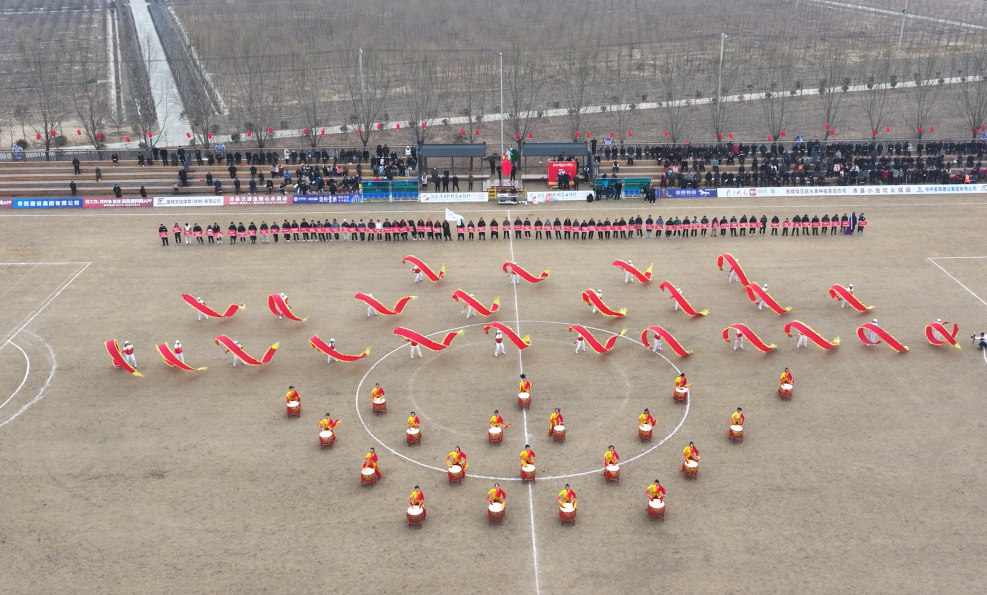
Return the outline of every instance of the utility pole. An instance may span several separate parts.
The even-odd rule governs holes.
[[[504,116],[503,93],[503,55],[502,51],[499,55],[500,65],[500,148],[501,156],[503,156],[504,150]]]
[[[902,16],[899,33],[899,37],[897,47],[897,51],[896,56],[901,54],[900,53],[903,39],[903,35],[907,13],[908,4],[908,0],[905,0],[905,7],[902,11]]]
[[[361,90],[361,105],[363,109],[364,113],[366,113],[365,84],[364,82],[363,65],[362,57],[363,55],[363,51],[360,47],[358,57],[359,75]]]
[[[722,93],[722,68],[724,55],[725,43],[727,36],[725,33],[721,33],[721,46],[718,71],[717,103],[717,110],[716,108],[717,119],[719,122],[719,114],[721,109],[722,99],[721,95]]]

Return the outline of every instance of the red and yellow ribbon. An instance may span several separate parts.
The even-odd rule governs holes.
[[[369,306],[381,314],[388,315],[396,315],[401,313],[409,301],[416,300],[418,296],[407,296],[400,298],[393,309],[388,309],[380,302],[374,298],[362,293],[357,293],[354,297],[365,302]]]
[[[282,298],[280,294],[272,294],[268,296],[268,306],[273,315],[280,316],[282,315],[291,320],[302,322],[307,320],[307,318],[299,318],[292,313],[286,301]]]
[[[925,326],[925,334],[930,343],[934,345],[939,345],[950,344],[958,349],[962,349],[955,339],[958,332],[958,325],[954,323],[951,332],[947,330],[943,324],[937,322]],[[943,341],[935,337],[934,331],[938,331],[943,338]]]
[[[498,322],[492,322],[484,326],[484,333],[488,334],[491,327],[499,330],[519,349],[523,349],[531,345],[530,334],[520,338],[510,327]]]
[[[738,334],[742,335],[750,341],[753,346],[763,352],[767,352],[778,347],[774,344],[766,345],[749,327],[744,324],[738,323],[731,325],[724,329],[722,336],[727,343],[730,343],[729,332],[731,328]]]
[[[643,273],[632,265],[622,260],[616,260],[611,264],[628,272],[636,278],[639,282],[644,283],[650,282],[652,278],[652,272],[653,262]]]
[[[747,286],[749,282],[743,270],[734,257],[729,253],[725,253],[718,256],[717,261],[717,265],[722,271],[724,262],[727,262],[733,271],[735,271],[742,286]]]
[[[757,303],[762,299],[771,310],[780,315],[790,311],[793,307],[781,307],[758,283],[752,282],[746,286],[746,291],[749,298],[753,303]]]
[[[420,268],[421,270],[429,280],[434,282],[437,281],[445,275],[445,265],[443,265],[437,273],[435,272],[423,262],[415,256],[409,255],[402,259],[402,263],[410,262]]]
[[[218,318],[231,317],[240,309],[244,309],[245,308],[244,304],[233,304],[229,306],[225,312],[221,314],[209,308],[203,304],[198,302],[195,298],[188,294],[182,294],[182,298],[191,306],[203,314],[212,318]]]
[[[875,345],[880,343],[882,339],[892,348],[899,352],[908,351],[908,347],[902,344],[876,324],[870,323],[865,323],[857,329],[857,336],[862,342],[868,345]],[[880,338],[875,342],[870,341],[866,334],[868,330],[873,332]]]
[[[461,300],[473,308],[480,316],[489,316],[498,311],[500,306],[500,296],[496,297],[491,307],[487,308],[468,294],[461,290],[457,289],[452,295],[452,299],[457,301]]]
[[[187,371],[197,371],[206,370],[206,367],[194,368],[179,360],[167,343],[161,343],[156,346],[159,352],[167,365]]]
[[[273,344],[267,351],[260,361],[249,355],[231,339],[227,336],[221,335],[214,339],[214,343],[221,344],[227,348],[227,351],[234,353],[240,360],[249,365],[261,365],[269,363],[272,359],[280,343]]]
[[[601,344],[583,325],[573,324],[568,327],[569,332],[575,331],[585,339],[592,349],[598,353],[604,353],[611,350],[616,342],[617,338],[625,334],[627,330],[626,328],[621,330],[620,333],[613,335],[607,340],[605,344]]]
[[[517,264],[512,262],[505,262],[502,267],[503,272],[516,274],[529,283],[538,283],[548,278],[551,269],[547,269],[542,272],[540,276],[536,277]]]
[[[614,310],[607,306],[592,288],[582,292],[582,299],[586,304],[594,306],[602,315],[609,316],[621,317],[626,315],[627,309],[623,308],[619,310]]]
[[[115,367],[119,367],[122,368],[131,374],[138,377],[143,377],[143,375],[134,368],[125,360],[118,344],[114,338],[105,342],[105,347]]]
[[[788,323],[784,326],[784,331],[790,338],[792,329],[796,330],[806,337],[822,349],[827,350],[834,348],[840,344],[840,338],[836,337],[832,342],[828,342],[820,335],[810,327],[799,321],[795,320]]]
[[[866,306],[856,298],[850,290],[838,284],[831,287],[828,291],[829,296],[833,299],[838,300],[845,300],[852,307],[856,310],[863,312],[874,308],[874,306]]]
[[[404,327],[399,327],[394,329],[393,333],[404,338],[408,341],[416,343],[432,351],[439,351],[447,348],[455,337],[464,334],[464,330],[455,331],[447,333],[441,342],[437,342],[430,339],[425,336]]]
[[[331,347],[317,336],[313,336],[309,341],[311,347],[320,351],[330,357],[339,361],[346,362],[353,362],[368,356],[371,350],[368,346],[363,353],[356,355],[342,354]]]
[[[673,336],[660,326],[649,326],[641,333],[641,343],[650,350],[651,346],[647,339],[649,331],[654,333],[663,339],[668,345],[677,355],[682,356],[690,355],[694,351],[687,351]]]
[[[674,286],[669,281],[663,281],[659,287],[663,291],[668,290],[671,295],[670,299],[676,300],[682,310],[691,316],[705,316],[710,312],[706,309],[699,311],[695,310]]]

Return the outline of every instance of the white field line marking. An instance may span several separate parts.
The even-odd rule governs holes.
[[[0,406],[1,409],[18,394],[26,382],[27,379],[30,372],[30,361],[29,357],[21,347],[15,343],[10,343],[21,352],[25,359],[26,369],[22,381],[16,389]]]
[[[0,266],[25,266],[48,265],[64,265],[73,264],[78,265],[87,264],[91,264],[90,262],[82,261],[41,261],[37,262],[0,262]]]
[[[12,416],[0,423],[0,429],[21,415],[34,404],[42,399],[46,391],[50,386],[57,368],[57,362],[54,351],[51,346],[37,335],[29,331],[26,331],[44,344],[48,352],[48,355],[51,362],[51,368],[45,383],[34,398],[29,402],[24,405],[15,413]]]
[[[928,260],[942,271],[965,290],[968,292],[983,304],[987,307],[987,302],[975,293],[969,288],[961,282],[944,268],[942,266],[935,262],[936,258],[928,258]]]
[[[0,351],[8,344],[31,322],[55,299],[81,274],[93,263],[87,261],[84,266],[52,292],[32,314],[21,324],[12,331],[4,338],[4,342],[0,347]]]
[[[538,561],[537,540],[535,526],[535,510],[533,504],[533,482],[527,485],[528,491],[528,501],[534,577],[536,595],[540,595],[540,587]],[[522,336],[520,324],[517,284],[512,282],[512,286],[514,295],[516,331],[518,336]],[[529,433],[526,407],[522,412],[525,443],[529,445]],[[509,235],[509,242],[511,262],[516,262],[513,244],[513,235]],[[519,375],[524,373],[522,356],[523,350],[518,348]],[[513,269],[510,275],[513,282],[514,280]],[[510,209],[506,216],[510,220]]]

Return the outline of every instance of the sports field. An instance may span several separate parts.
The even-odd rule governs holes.
[[[984,586],[987,441],[981,419],[987,358],[968,339],[987,327],[987,252],[983,247],[984,197],[952,197],[794,198],[664,201],[652,209],[635,202],[512,206],[509,216],[720,215],[866,212],[869,225],[861,236],[704,238],[670,240],[311,243],[245,246],[159,246],[158,224],[318,218],[437,217],[441,208],[374,204],[338,206],[81,212],[6,212],[0,219],[0,589],[5,593],[339,593],[417,591],[440,593],[980,593]],[[715,260],[726,251],[790,313],[758,310]],[[464,328],[448,349],[413,359],[393,329],[400,325],[424,334]],[[212,340],[221,333],[238,340],[253,357],[281,342],[270,365],[237,368]],[[494,340],[481,329],[493,319],[531,336],[531,347],[493,358]],[[586,324],[599,339],[628,328],[611,353],[574,353],[569,323]],[[653,354],[638,342],[643,328],[661,324],[694,355]],[[778,349],[734,351],[719,335],[731,323],[745,323]],[[781,327],[797,318],[841,346],[797,348]],[[180,294],[199,296],[216,309],[243,302],[247,308],[229,319],[198,321]],[[450,295],[461,288],[488,305],[500,295],[501,309],[491,317],[466,319]],[[113,367],[102,343],[131,340],[143,379]],[[910,351],[861,344],[855,329],[874,318]],[[923,327],[939,318],[959,324],[959,349],[928,344]],[[508,494],[504,526],[487,526],[485,497],[493,477]],[[357,292],[370,293],[389,306],[405,295],[417,296],[399,316],[368,317]],[[181,339],[188,363],[207,371],[185,372],[166,367],[153,346]],[[648,522],[644,488],[657,477],[667,489],[665,522]],[[406,528],[407,498],[416,484],[424,490],[429,516],[421,530]],[[372,352],[357,363],[328,363],[307,341],[334,338],[341,353]],[[469,456],[469,474],[462,486],[447,484],[444,460],[457,445]],[[511,287],[500,266],[510,259],[536,274],[551,267],[548,281]],[[560,527],[556,495],[567,482],[578,495],[578,523]],[[372,488],[360,487],[359,468],[370,446],[378,451],[383,480]],[[447,276],[415,285],[402,258],[412,253]],[[860,314],[828,298],[828,287],[849,284],[871,311]],[[538,481],[521,486],[517,457],[527,440],[537,454]],[[626,318],[592,315],[579,294],[592,286]],[[601,472],[603,451],[612,443],[622,457],[621,483],[606,485]],[[708,316],[688,317],[657,287],[667,279]],[[278,319],[267,310],[267,295],[282,291],[304,323]],[[653,282],[626,284],[615,258],[654,268]],[[340,420],[335,448],[319,450],[318,422],[327,411]],[[682,478],[682,448],[693,440],[702,455],[698,480]],[[486,444],[487,420],[496,408],[510,424],[501,447]],[[637,439],[637,417],[646,406],[659,419],[652,444]],[[546,436],[549,412],[561,407],[569,433],[563,445]],[[412,409],[422,418],[423,445],[405,445],[404,420]],[[690,403],[675,405],[670,394],[679,369],[693,383]],[[727,440],[730,415],[740,405],[747,417],[743,444]],[[529,412],[515,406],[520,371],[535,383]],[[373,416],[368,391],[377,382],[387,390],[388,415]],[[780,401],[775,391],[785,366],[797,379],[793,401]],[[453,207],[467,219],[507,214],[506,206]],[[301,417],[286,417],[284,395],[290,384],[302,393]]]

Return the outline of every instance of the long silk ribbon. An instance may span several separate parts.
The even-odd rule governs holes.
[[[350,355],[341,353],[332,348],[317,336],[313,336],[309,341],[311,347],[318,350],[334,359],[344,362],[352,362],[367,357],[372,349],[368,347],[360,355]]]
[[[461,290],[457,289],[452,295],[452,299],[457,301],[461,300],[473,308],[480,316],[489,316],[498,311],[500,306],[500,296],[496,297],[491,307],[489,309],[468,294]]]
[[[606,316],[610,316],[621,317],[626,315],[627,309],[623,308],[619,310],[614,310],[607,306],[592,288],[582,292],[582,299],[586,304],[595,306],[600,313]]]
[[[723,332],[722,335],[726,342],[730,343],[729,333],[730,329],[734,329],[736,333],[742,335],[750,341],[753,346],[763,352],[767,352],[778,347],[774,344],[766,345],[746,324],[737,323],[729,325]]]
[[[302,322],[307,320],[307,318],[299,318],[293,314],[285,300],[278,294],[272,294],[268,296],[268,305],[271,312],[275,315],[280,316],[282,315],[291,320]]]
[[[796,330],[806,337],[822,349],[829,350],[840,344],[840,338],[836,337],[832,342],[827,341],[820,335],[810,327],[799,321],[795,320],[785,324],[784,331],[790,338],[792,329]]]
[[[410,262],[419,267],[428,279],[433,282],[437,281],[445,275],[445,265],[443,265],[437,273],[435,272],[423,262],[415,256],[409,255],[402,259],[402,263]]]
[[[617,334],[610,337],[605,344],[601,344],[583,325],[573,324],[568,327],[569,332],[574,330],[585,338],[586,342],[598,353],[604,353],[611,350],[616,342],[617,338],[625,334],[627,330],[626,328],[622,330]]]
[[[509,327],[498,322],[492,322],[484,326],[484,333],[489,334],[489,329],[492,327],[499,330],[519,349],[523,349],[531,345],[530,335],[523,336],[523,338],[519,336]]]
[[[659,287],[663,291],[668,291],[671,295],[670,299],[676,300],[682,310],[691,316],[705,316],[710,312],[705,309],[701,311],[696,311],[674,286],[669,281],[663,281]]]
[[[244,309],[245,308],[244,304],[231,304],[224,313],[221,314],[198,302],[195,298],[188,294],[182,294],[182,298],[191,306],[203,314],[212,318],[218,318],[231,317],[240,309]]]
[[[742,286],[746,287],[749,283],[749,282],[741,266],[737,262],[735,258],[729,253],[725,253],[718,256],[717,261],[717,265],[722,271],[724,262],[728,263],[733,271],[735,271]]]
[[[790,311],[793,307],[781,307],[758,283],[752,282],[746,286],[746,291],[749,298],[753,303],[757,303],[762,299],[771,310],[780,315]]]
[[[934,345],[939,345],[950,344],[958,349],[962,349],[955,339],[958,332],[958,325],[954,323],[951,332],[946,329],[943,324],[937,322],[926,326],[925,331],[926,336],[930,343]],[[933,331],[938,331],[944,340],[937,339]]]
[[[157,345],[157,349],[167,365],[172,366],[187,371],[197,371],[206,370],[206,367],[194,368],[179,360],[167,343],[162,343]]]
[[[874,308],[874,306],[866,306],[861,302],[846,288],[838,284],[831,287],[828,291],[830,297],[835,300],[846,300],[848,304],[856,310],[863,312]]]
[[[650,350],[651,346],[647,339],[649,331],[654,333],[663,339],[668,345],[677,355],[682,356],[690,355],[694,352],[686,350],[673,336],[660,326],[649,326],[641,333],[641,343]]]
[[[644,283],[650,282],[652,278],[652,274],[653,262],[643,273],[632,265],[622,260],[615,260],[612,265],[622,269],[633,275],[639,282]]]
[[[227,348],[227,350],[235,354],[240,360],[249,365],[261,365],[269,363],[272,359],[280,343],[273,344],[267,351],[260,361],[249,355],[231,339],[227,336],[221,335],[214,339],[214,343],[221,344]]]
[[[875,345],[880,343],[882,339],[892,348],[899,352],[903,352],[908,351],[908,347],[902,344],[880,327],[872,323],[865,323],[857,329],[857,336],[862,342],[868,345]],[[866,334],[868,330],[873,332],[880,338],[875,342],[870,341]]]
[[[417,299],[417,296],[407,296],[400,298],[393,309],[389,309],[376,299],[364,293],[357,293],[354,297],[365,302],[369,306],[381,314],[388,315],[396,315],[401,313],[409,301]]]
[[[513,272],[529,283],[538,283],[548,278],[551,269],[544,270],[539,277],[535,277],[521,266],[511,262],[505,262],[502,267],[502,269],[505,273],[509,273]]]
[[[143,375],[134,368],[125,360],[118,344],[114,338],[105,342],[105,347],[113,362],[114,366],[122,368],[131,374],[138,377],[143,377]]]
[[[409,329],[403,327],[399,327],[394,329],[393,333],[402,337],[409,341],[413,341],[432,351],[439,351],[448,347],[456,336],[462,335],[466,331],[460,330],[447,333],[441,342],[437,342]]]

